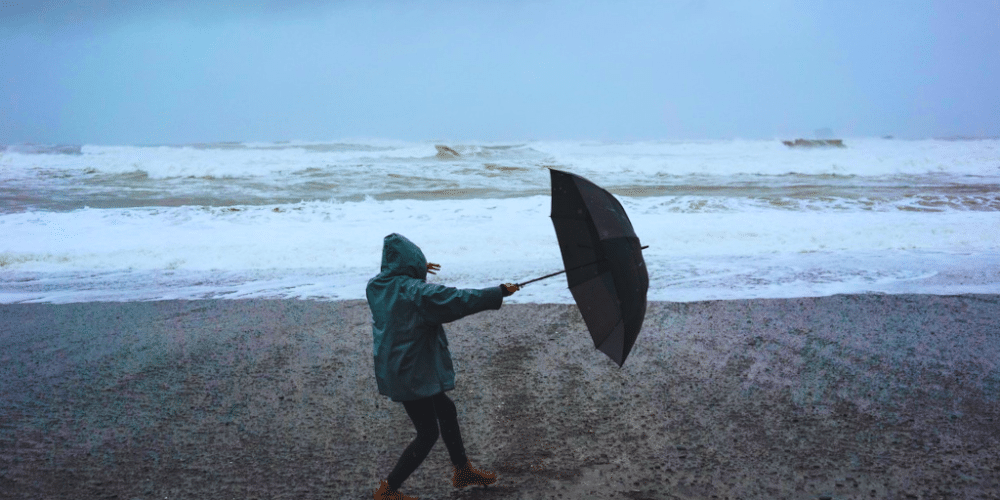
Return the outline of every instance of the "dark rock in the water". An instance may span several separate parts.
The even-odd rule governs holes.
[[[435,145],[437,152],[436,157],[445,159],[458,158],[462,156],[458,152],[451,148],[443,145]]]
[[[829,139],[811,140],[799,138],[793,141],[782,141],[783,144],[789,147],[846,147],[841,139]]]

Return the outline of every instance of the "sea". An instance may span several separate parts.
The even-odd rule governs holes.
[[[599,142],[593,141],[464,142],[373,140],[246,142],[148,146],[78,146],[14,145],[0,149],[0,303],[126,301],[266,298],[324,300],[364,299],[366,282],[379,272],[383,237],[396,231],[414,241],[441,270],[427,280],[464,289],[523,282],[564,268],[551,219],[549,167],[575,173],[607,189],[622,203],[641,241],[649,275],[649,301],[688,301],[826,296],[836,294],[1000,294],[1000,140],[905,140],[882,138],[844,138],[844,147],[790,147],[777,140]],[[505,301],[517,303],[573,303],[563,274],[530,284]]]

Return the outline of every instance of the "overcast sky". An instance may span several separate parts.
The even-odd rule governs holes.
[[[893,135],[900,138],[1000,135],[1000,2],[993,0],[889,0],[519,1],[246,1],[223,5],[202,1],[0,1],[0,143],[157,144],[226,141],[329,140],[352,138],[508,141],[558,139],[620,140],[812,137],[816,128],[829,127],[840,137]]]

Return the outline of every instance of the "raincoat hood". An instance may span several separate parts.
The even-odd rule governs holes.
[[[408,401],[428,397],[454,388],[455,375],[443,324],[488,309],[499,309],[502,304],[502,293],[499,286],[482,289],[459,289],[426,282],[427,262],[420,248],[403,236],[393,233],[384,238],[381,272],[368,282],[366,294],[372,317],[374,371],[379,392],[395,401]]]
[[[421,280],[425,280],[427,275],[427,260],[418,246],[405,237],[396,233],[392,233],[384,238],[384,242],[382,254],[380,277],[407,276]]]

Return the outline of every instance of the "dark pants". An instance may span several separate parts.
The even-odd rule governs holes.
[[[428,454],[438,438],[440,425],[440,433],[447,447],[452,463],[457,466],[465,465],[467,459],[457,420],[457,411],[453,401],[442,392],[433,396],[416,400],[402,402],[407,413],[416,428],[417,436],[405,450],[387,479],[388,486],[397,490],[401,485],[422,462]]]

